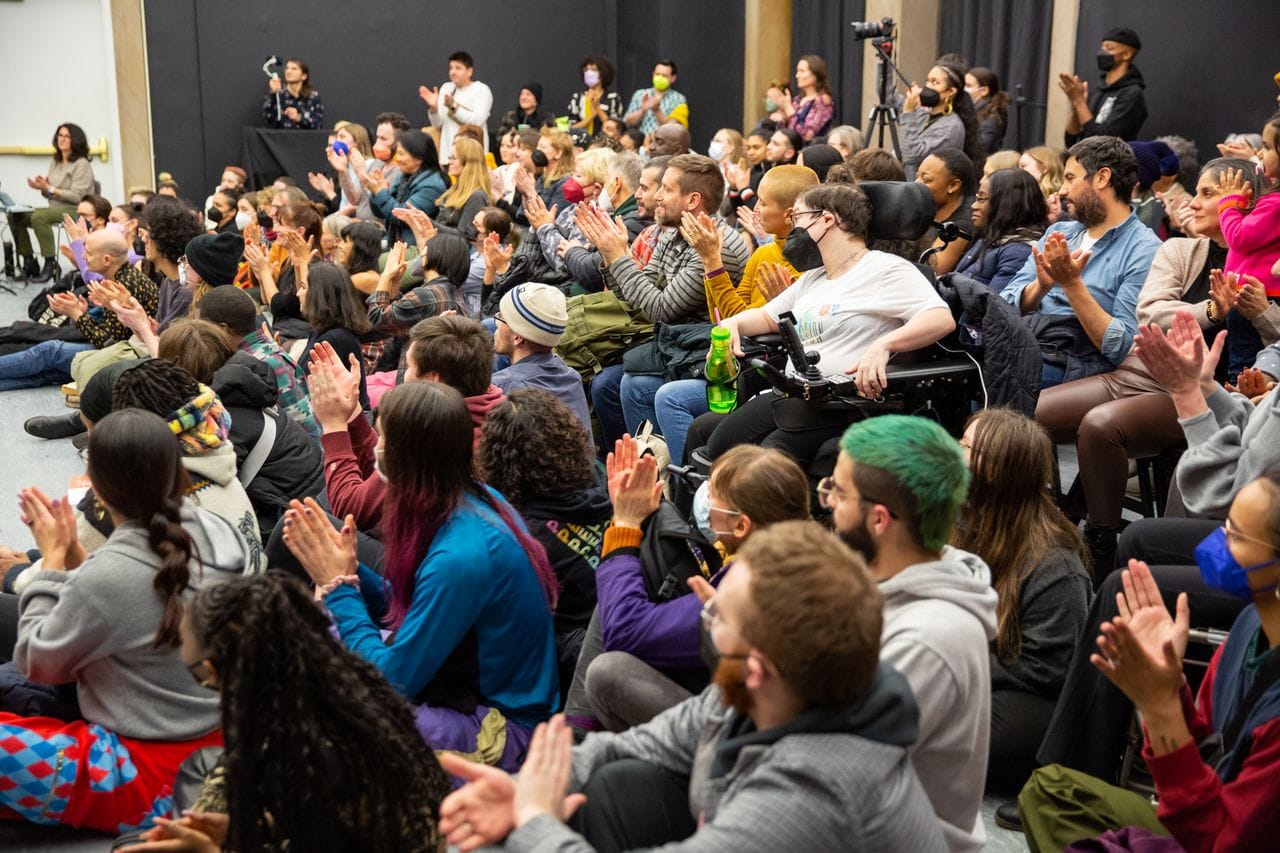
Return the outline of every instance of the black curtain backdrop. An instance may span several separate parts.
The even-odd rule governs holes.
[[[490,127],[495,129],[503,112],[513,108],[522,83],[541,81],[546,105],[560,115],[581,82],[577,66],[583,54],[602,52],[619,66],[614,88],[627,100],[634,89],[648,84],[655,59],[666,56],[678,64],[677,88],[689,97],[694,146],[702,151],[717,128],[741,124],[744,19],[741,0],[655,0],[642,4],[620,0],[540,0],[532,3],[486,0],[457,4],[411,0],[315,0],[288,8],[255,0],[154,0],[146,3],[146,28],[156,171],[171,171],[186,196],[201,199],[216,183],[223,167],[240,159],[242,126],[263,124],[260,105],[267,90],[261,67],[268,54],[301,58],[310,66],[311,80],[324,99],[326,128],[341,119],[361,122],[372,132],[373,118],[382,111],[401,111],[414,123],[427,124],[426,106],[416,94],[420,83],[435,86],[447,80],[447,55],[465,49],[476,59],[476,76],[493,90],[495,101]]]
[[[967,58],[971,67],[988,66],[998,75],[1002,87],[1016,102],[1011,105],[1004,147],[1024,149],[1041,143],[1044,138],[1046,116],[1044,95],[1049,73],[1048,62],[1051,39],[1053,0],[942,0],[940,8],[939,53],[959,53]],[[1050,97],[1050,108],[1063,106]]]
[[[849,124],[860,128],[864,122],[862,96],[863,65],[866,52],[871,49],[866,41],[854,40],[850,23],[865,20],[865,0],[793,0],[791,53],[792,65],[789,74],[794,75],[794,64],[802,55],[813,54],[823,57],[827,63],[829,83],[836,103],[835,124]],[[764,92],[759,92],[758,104],[759,115],[764,116]],[[787,84],[794,87],[793,76]]]
[[[1099,0],[1081,0],[1076,55],[1076,72],[1093,86],[1100,80],[1094,59],[1105,31],[1123,25],[1136,30],[1144,45],[1136,61],[1147,83],[1145,94],[1149,116],[1138,137],[1147,140],[1172,133],[1192,139],[1197,145],[1202,163],[1217,156],[1216,144],[1231,132],[1260,133],[1267,118],[1275,111],[1278,90],[1271,77],[1280,66],[1271,41],[1280,29],[1280,4],[1274,0],[1221,0],[1210,5],[1199,0],[1126,0],[1121,4]],[[1064,99],[1057,92],[1051,108],[1066,110]]]

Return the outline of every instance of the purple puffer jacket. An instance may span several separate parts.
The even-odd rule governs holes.
[[[663,603],[654,603],[649,599],[642,579],[639,547],[614,549],[596,570],[597,597],[603,642],[606,650],[628,652],[656,669],[673,669],[705,666],[700,655],[700,601],[692,593]],[[716,586],[730,566],[726,565],[710,581]]]

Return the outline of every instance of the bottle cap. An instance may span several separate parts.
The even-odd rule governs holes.
[[[731,334],[728,328],[721,326],[714,326],[711,331],[711,340],[714,342],[728,342],[731,338]]]

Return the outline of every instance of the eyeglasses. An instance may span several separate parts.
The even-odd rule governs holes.
[[[1265,546],[1272,549],[1277,549],[1274,544],[1265,540],[1246,535],[1235,529],[1228,518],[1222,527],[1222,529],[1228,542],[1236,541],[1238,543],[1242,540]]]
[[[500,312],[494,315],[494,320],[497,322],[503,323],[505,326],[507,323]]]
[[[820,505],[826,509],[834,509],[839,502],[851,498],[835,482],[833,476],[821,479],[815,489],[818,495]],[[852,498],[857,501],[882,506],[891,518],[898,519],[899,515],[886,503],[867,495],[859,495]]]
[[[789,211],[786,215],[787,221],[794,227],[802,227],[796,220],[798,216],[815,215],[820,216],[825,212],[821,209],[814,209],[812,210],[795,210]]]
[[[990,202],[991,196],[987,194],[983,194],[979,193],[974,196],[974,202],[985,203]]]
[[[700,613],[701,627],[709,634],[713,634],[715,627],[724,623],[714,596],[703,603]],[[720,658],[733,659],[746,659],[750,655],[746,653],[733,653],[721,652],[717,647],[717,653]]]

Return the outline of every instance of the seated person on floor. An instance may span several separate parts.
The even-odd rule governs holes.
[[[201,687],[218,691],[226,750],[202,786],[189,814],[145,834],[155,850],[178,839],[215,845],[206,849],[261,849],[265,848],[438,851],[442,841],[436,823],[439,804],[451,786],[430,748],[416,730],[412,708],[374,668],[347,649],[333,636],[331,623],[302,584],[275,571],[263,577],[236,579],[202,590],[185,610],[181,626],[182,658]],[[322,770],[300,758],[307,754],[323,755]],[[295,790],[300,779],[307,779],[308,797],[298,797]],[[360,779],[359,792],[353,795],[347,786],[350,779]],[[288,650],[263,659],[261,649]],[[314,802],[332,802],[333,808],[317,811]]]
[[[513,288],[502,298],[500,310],[495,316],[494,353],[510,357],[511,365],[492,374],[492,383],[507,394],[521,388],[542,389],[552,394],[570,410],[585,429],[590,444],[592,427],[581,377],[553,350],[564,332],[568,319],[565,295],[557,288],[539,283],[527,283]]]
[[[611,456],[609,480],[614,522],[605,534],[604,561],[596,572],[598,608],[565,709],[575,727],[588,730],[602,727],[615,732],[646,722],[702,690],[711,674],[702,651],[697,599],[689,594],[665,601],[653,601],[646,590],[641,559],[642,526],[658,508],[661,491],[656,486],[657,467],[650,456],[638,457],[635,441],[625,436]],[[694,501],[699,530],[722,553],[724,568],[709,579],[717,587],[730,569],[737,551],[758,531],[776,523],[809,518],[809,487],[802,471],[784,454],[754,446],[741,446],[717,460],[708,483]]]
[[[183,264],[187,246],[204,232],[199,218],[184,205],[166,196],[154,196],[142,210],[139,227],[139,234],[145,248],[145,256],[162,278],[159,286],[157,306],[154,315],[162,332],[174,319],[189,315],[194,285],[187,277],[188,260]]]
[[[153,413],[132,409],[105,416],[90,434],[88,475],[96,496],[117,523],[108,539],[90,555],[79,542],[68,498],[52,501],[35,487],[20,493],[21,513],[43,556],[42,566],[22,592],[14,664],[21,675],[38,685],[75,684],[79,707],[46,707],[30,718],[0,711],[0,752],[9,784],[0,787],[0,804],[6,813],[41,824],[60,823],[114,833],[149,825],[172,808],[171,787],[180,764],[194,751],[221,743],[216,699],[192,679],[179,652],[182,606],[203,586],[256,569],[255,556],[235,527],[187,498],[190,485],[169,425]],[[55,771],[46,760],[57,755]]]
[[[423,281],[407,290],[402,290],[400,284],[408,266],[405,261],[406,247],[404,243],[395,243],[388,254],[385,266],[374,290],[365,301],[371,330],[395,338],[394,343],[384,342],[383,347],[392,349],[396,357],[389,365],[386,358],[378,358],[378,367],[387,370],[398,370],[404,360],[404,340],[413,326],[424,319],[452,312],[465,315],[466,311],[458,286],[441,270],[441,257],[450,251],[459,258],[465,258],[467,250],[461,236],[438,234],[424,243],[421,252]]]
[[[1076,219],[1056,222],[1038,242],[1026,263],[1000,294],[1020,311],[1039,341],[1045,357],[1041,388],[1113,370],[1129,352],[1137,329],[1136,308],[1139,293],[1161,241],[1131,210],[1130,197],[1137,178],[1137,161],[1130,146],[1115,137],[1090,137],[1071,147],[1060,195],[1063,205]]]
[[[959,445],[935,422],[919,417],[884,415],[856,423],[843,434],[834,475],[819,485],[819,494],[843,540],[864,556],[885,600],[881,658],[907,677],[919,709],[919,731],[911,760],[940,821],[950,850],[981,850],[986,837],[980,809],[988,757],[992,686],[989,645],[996,637],[997,596],[991,585],[989,569],[980,557],[947,545],[971,480]]]
[[[500,495],[475,480],[473,466],[474,427],[467,401],[452,387],[433,381],[409,382],[387,394],[379,408],[380,437],[374,450],[380,475],[387,478],[380,533],[386,547],[385,578],[357,563],[355,519],[347,515],[339,533],[314,499],[294,503],[285,517],[284,541],[312,579],[346,646],[377,667],[399,692],[418,705],[417,727],[434,749],[482,755],[484,761],[513,771],[522,761],[534,725],[547,719],[560,702],[552,615],[559,587],[544,547],[530,536],[515,510]],[[312,385],[334,383],[352,412],[358,401],[353,378],[336,366],[318,362]],[[429,436],[432,452],[422,453],[423,436]],[[382,625],[393,631],[385,640]]]
[[[853,375],[859,395],[875,399],[886,389],[885,369],[892,354],[920,349],[937,341],[956,327],[950,310],[924,275],[914,264],[865,246],[872,213],[870,202],[855,186],[840,184],[818,186],[801,193],[789,217],[793,225],[782,253],[802,273],[800,279],[761,308],[749,309],[720,323],[730,330],[733,353],[742,358],[741,337],[778,332],[778,317],[786,311],[795,314],[798,333],[806,349],[819,353],[819,369],[826,375]],[[785,451],[806,467],[824,442],[841,434],[845,425],[818,418],[804,400],[782,398],[767,390],[741,405],[720,423],[708,444],[712,460],[737,444],[758,443]],[[775,401],[786,408],[775,412]]]
[[[596,601],[596,570],[600,562],[600,550],[612,509],[604,479],[599,473],[590,436],[574,413],[548,391],[532,388],[517,388],[485,418],[476,458],[484,483],[502,494],[521,515],[534,538],[545,547],[560,587],[554,618],[562,693],[567,693]]]
[[[1280,529],[1275,508],[1280,504],[1280,473],[1273,469],[1246,484],[1231,504],[1225,527],[1215,529],[1195,550],[1204,581],[1215,590],[1248,602],[1211,660],[1194,703],[1183,669],[1192,615],[1185,592],[1178,597],[1173,617],[1167,608],[1157,579],[1143,562],[1131,560],[1117,604],[1120,614],[1103,624],[1090,662],[1132,701],[1143,723],[1143,758],[1155,784],[1157,808],[1147,798],[1055,764],[1036,771],[1018,798],[1023,820],[1034,847],[1052,849],[1111,830],[1139,827],[1155,835],[1169,835],[1187,851],[1268,849],[1280,827],[1272,802],[1276,788],[1280,734],[1280,661],[1274,649],[1280,641],[1280,602],[1274,592],[1280,582]],[[1070,812],[1070,823],[1055,819]]]
[[[450,842],[470,848],[506,839],[508,849],[637,849],[671,844],[667,849],[828,850],[847,848],[852,838],[870,850],[940,851],[946,849],[938,821],[916,777],[907,752],[915,738],[915,707],[902,676],[878,660],[882,600],[860,559],[814,522],[785,522],[753,537],[718,590],[697,581],[703,621],[717,660],[714,685],[648,723],[621,734],[593,733],[577,746],[561,716],[538,730],[525,766],[516,780],[451,754],[440,757],[445,770],[470,781],[442,803],[440,827]],[[580,806],[571,823],[578,833],[561,823]]]

